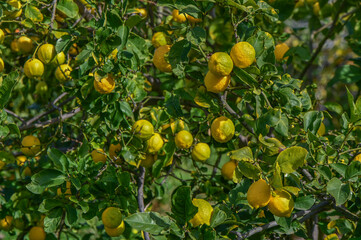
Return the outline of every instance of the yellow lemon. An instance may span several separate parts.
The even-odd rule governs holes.
[[[205,224],[209,226],[213,211],[213,207],[210,204],[210,203],[205,200],[201,199],[196,199],[196,198],[192,200],[193,205],[197,207],[198,207],[198,211],[193,218],[189,221],[193,226],[194,227]]]
[[[114,228],[112,228],[104,227],[105,231],[108,235],[108,236],[112,237],[116,237],[121,235],[124,231],[125,229],[125,225],[123,220],[122,222],[118,227]]]
[[[279,61],[283,60],[285,54],[289,49],[288,45],[284,43],[280,43],[275,46],[275,50],[274,52],[276,60]]]
[[[116,228],[121,224],[123,220],[121,211],[119,208],[115,207],[107,207],[103,212],[101,217],[102,219],[102,221],[105,227],[112,228]]]
[[[51,44],[44,44],[40,46],[37,52],[37,55],[40,60],[45,64],[47,64],[51,62],[56,55],[56,53],[55,46]]]
[[[228,86],[231,80],[231,79],[230,75],[226,76],[223,76],[219,77],[215,75],[211,72],[209,71],[206,75],[204,81],[207,91],[215,93],[223,92]]]
[[[101,94],[108,94],[112,92],[115,87],[115,83],[114,78],[111,74],[109,74],[105,77],[101,77],[96,73],[95,72],[94,81],[94,86],[95,90]]]
[[[44,67],[43,63],[39,60],[34,58],[30,58],[32,59],[27,60],[24,65],[24,71],[25,75],[29,78],[35,78],[40,77],[43,75],[44,71]]]
[[[7,231],[11,230],[12,226],[13,218],[12,216],[6,216],[5,218],[0,220],[0,229]]]
[[[41,145],[40,140],[36,137],[31,135],[27,135],[29,136],[24,137],[21,144],[22,144],[21,151],[27,156],[35,156],[41,149]]]
[[[46,234],[43,228],[38,226],[35,226],[31,228],[29,232],[29,240],[45,240],[46,238]]]
[[[7,0],[7,4],[11,5],[13,7],[19,10],[15,10],[8,12],[10,11],[6,11],[4,12],[7,17],[10,18],[16,18],[20,16],[22,12],[22,5],[20,1],[16,0]]]
[[[358,161],[361,162],[361,154],[358,154],[354,159],[354,161]]]
[[[276,190],[276,191],[272,193],[271,198],[268,204],[268,207],[272,214],[279,217],[290,217],[294,207],[294,202],[291,195],[286,191],[284,190]]]
[[[187,19],[189,22],[195,24],[193,23],[197,23],[202,22],[202,19],[198,18],[196,18],[187,14],[186,13]]]
[[[3,30],[1,28],[0,31],[0,44],[2,44],[5,38],[5,34]]]
[[[119,142],[118,144],[114,145],[116,144],[110,144],[109,150],[109,154],[110,158],[116,162],[117,163],[119,163],[120,157],[118,157],[118,153],[121,149],[122,148]]]
[[[339,240],[339,238],[337,234],[333,233],[333,234],[328,235],[323,239],[326,240]]]
[[[234,161],[229,161],[223,165],[221,169],[221,175],[227,180],[231,180],[233,179],[233,175],[235,170],[237,166],[237,163]]]
[[[233,61],[234,65],[238,67],[239,68],[246,68],[250,66],[255,60],[256,53],[254,47],[250,44],[247,42],[239,42],[232,47],[230,55]]]
[[[313,12],[317,17],[320,13],[320,7],[319,2],[317,2],[313,4]]]
[[[151,168],[157,159],[157,155],[155,153],[155,155],[147,153],[141,160],[140,162],[140,166],[144,167],[145,168]]]
[[[192,150],[192,151],[191,155],[194,160],[197,161],[203,162],[210,158],[211,151],[209,145],[205,143],[199,143],[198,142]]]
[[[160,70],[162,72],[171,72],[172,70],[171,64],[166,60],[166,57],[171,48],[171,45],[164,45],[159,47],[155,50],[153,58],[153,62],[156,68]]]
[[[179,14],[179,10],[175,9],[172,12],[173,19],[175,22],[182,23],[186,21],[187,19],[187,17],[185,13],[183,13]]]
[[[57,54],[56,55],[51,62],[52,65],[55,66],[59,66],[65,63],[66,57],[64,53],[65,52],[61,52]]]
[[[25,53],[30,53],[33,49],[33,41],[29,38],[25,36],[21,36],[18,40],[19,47],[20,51],[24,52]]]
[[[132,127],[132,130],[137,137],[143,140],[146,140],[150,138],[154,133],[154,128],[152,124],[148,121],[143,119],[141,120],[136,121]]]
[[[164,142],[160,134],[156,133],[154,135],[147,140],[147,149],[148,153],[154,154],[155,153],[159,151],[163,146]]]
[[[95,163],[101,162],[104,163],[106,162],[107,157],[105,153],[102,149],[95,149],[97,150],[93,150],[91,153],[92,158]]]
[[[1,57],[0,59],[0,74],[4,69],[4,63]]]
[[[148,13],[146,9],[144,8],[137,8],[134,10],[142,16],[140,17],[146,18],[148,15]]]
[[[192,134],[189,131],[183,130],[179,132],[178,132],[175,137],[175,143],[177,147],[183,149],[187,149],[191,147],[193,142],[193,138]]]
[[[16,162],[18,166],[23,166],[27,159],[26,156],[21,155],[21,156],[16,157]]]
[[[323,122],[321,122],[321,124],[317,132],[317,133],[319,136],[323,136],[326,132],[326,130],[325,126]]]
[[[208,65],[209,71],[213,73],[214,75],[219,76],[227,76],[232,72],[233,68],[233,62],[231,58],[227,53],[221,52],[217,52],[213,54],[209,60]]]
[[[217,118],[212,122],[211,129],[211,133],[213,138],[218,142],[223,143],[227,142],[232,139],[235,133],[235,128],[233,122],[228,118],[224,116],[222,116]]]
[[[271,197],[271,189],[269,184],[267,184],[265,180],[261,179],[259,179],[259,180],[253,183],[252,183],[247,192],[247,200],[249,204],[250,205],[254,208],[258,208],[266,206],[269,202]]]
[[[170,43],[170,40],[166,33],[162,32],[157,32],[153,35],[152,40],[152,45],[156,48],[157,48],[161,46],[166,45]]]
[[[72,68],[67,64],[63,64],[58,67],[57,68],[55,72],[55,77],[58,81],[63,82],[64,82],[70,79],[72,77],[70,77],[72,70]]]
[[[13,52],[19,52],[20,51],[19,46],[18,40],[16,39],[15,39],[11,42],[10,47]]]

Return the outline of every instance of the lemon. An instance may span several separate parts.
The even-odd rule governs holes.
[[[233,122],[228,118],[224,116],[223,116],[216,118],[212,123],[211,128],[211,132],[212,136],[217,142],[224,143],[229,141],[230,140],[231,140],[235,133],[235,128]]]
[[[58,81],[63,82],[64,82],[70,79],[72,77],[70,77],[72,70],[72,68],[67,64],[63,64],[58,67],[57,68],[55,72],[55,77]]]
[[[318,16],[320,13],[320,7],[319,2],[317,2],[313,4],[313,11],[314,15]]]
[[[41,149],[41,145],[40,140],[36,137],[31,135],[27,135],[29,136],[24,137],[21,144],[22,144],[21,151],[27,156],[35,156]]]
[[[17,156],[16,158],[16,162],[18,166],[23,166],[27,159],[26,156],[20,155],[22,156]]]
[[[191,133],[186,130],[181,130],[183,131],[178,132],[175,137],[175,143],[177,147],[183,149],[187,149],[191,147],[193,142],[193,137]]]
[[[339,240],[339,238],[337,234],[333,233],[333,234],[328,235],[323,239],[326,240]]]
[[[146,18],[148,15],[148,13],[146,9],[144,8],[137,8],[134,10],[142,16],[140,17]]]
[[[103,222],[104,226],[110,228],[116,228],[120,225],[121,225],[123,221],[122,216],[121,210],[119,208],[115,207],[107,207],[103,212],[101,217]]]
[[[217,52],[213,54],[209,60],[208,65],[209,71],[213,73],[215,75],[220,77],[221,76],[227,76],[232,72],[233,68],[233,62],[231,58],[227,53],[221,52]]]
[[[166,57],[171,48],[171,45],[164,45],[159,47],[155,50],[153,58],[153,62],[156,68],[160,70],[162,72],[171,72],[172,70],[171,64],[166,60]]]
[[[323,122],[321,122],[321,124],[317,132],[317,133],[319,136],[323,136],[326,132],[326,130],[325,126]]]
[[[45,94],[48,90],[48,86],[46,82],[45,81],[41,81],[39,82],[38,82],[35,88],[37,93],[43,95],[41,94]]]
[[[187,18],[187,19],[189,22],[194,24],[195,23],[203,22],[202,21],[202,19],[193,17],[193,16],[186,14]]]
[[[265,180],[261,179],[259,179],[259,180],[253,183],[252,183],[247,192],[247,200],[249,204],[250,205],[254,208],[258,208],[266,206],[269,202],[271,197],[271,189],[269,185],[270,184],[267,184]]]
[[[226,76],[223,76],[219,77],[215,75],[211,72],[209,71],[206,75],[204,81],[207,91],[215,93],[223,92],[228,86],[231,80],[231,79],[230,75]]]
[[[2,161],[0,161],[0,171],[6,164],[6,162]]]
[[[32,172],[30,168],[28,167],[29,166],[25,167],[21,174],[21,175],[23,178],[27,177],[31,177],[32,176]]]
[[[27,60],[24,65],[24,71],[25,75],[29,78],[35,78],[40,77],[43,75],[44,71],[44,67],[43,63],[39,60],[34,58],[30,58],[32,59]]]
[[[121,149],[122,148],[119,142],[118,144],[114,145],[116,144],[110,144],[109,150],[109,154],[110,158],[116,162],[117,163],[119,163],[120,159],[120,157],[118,157],[118,153]]]
[[[197,144],[196,144],[192,151],[191,155],[194,160],[197,161],[203,162],[210,158],[211,151],[209,145],[205,143],[199,143]]]
[[[148,121],[143,119],[141,120],[136,121],[132,127],[132,130],[137,137],[143,140],[146,140],[150,138],[154,133],[154,128],[152,124]]]
[[[19,47],[20,51],[24,52],[25,53],[30,53],[33,49],[33,41],[29,38],[25,36],[21,36],[18,40]]]
[[[358,154],[354,159],[354,161],[358,161],[361,162],[361,154]]]
[[[193,218],[189,221],[193,226],[194,227],[205,224],[209,226],[213,211],[213,207],[210,204],[210,203],[205,200],[201,199],[196,199],[196,198],[192,200],[192,204],[197,207],[198,207],[198,211]]]
[[[234,161],[229,161],[223,165],[221,169],[221,175],[227,180],[231,180],[233,179],[233,175],[235,170],[237,166],[237,163]]]
[[[173,120],[175,119],[171,119],[169,124],[166,124],[162,126],[162,130],[165,130],[170,127],[173,133],[175,133],[179,131],[184,130],[185,126],[185,124],[183,120],[179,119]]]
[[[124,231],[125,229],[125,225],[123,220],[122,222],[118,227],[114,228],[112,228],[104,227],[105,231],[108,235],[108,236],[112,237],[116,237],[121,235]]]
[[[105,153],[102,149],[95,149],[97,150],[93,150],[91,153],[92,158],[95,163],[101,162],[104,163],[106,162],[107,157]]]
[[[1,28],[0,31],[0,44],[2,44],[5,38],[5,34],[3,30]]]
[[[78,47],[76,43],[74,43],[69,49],[69,54],[73,56],[75,56],[79,54],[80,50]]]
[[[37,52],[37,55],[40,60],[45,64],[49,64],[54,58],[56,55],[56,53],[55,46],[51,44],[44,44],[40,46]]]
[[[170,43],[170,40],[166,33],[162,32],[157,32],[153,35],[152,40],[152,45],[156,48],[157,48],[161,46],[166,45]]]
[[[268,204],[268,207],[272,214],[279,217],[290,217],[294,207],[294,202],[291,195],[286,191],[284,190],[276,190],[276,191],[272,193],[270,200]]]
[[[94,75],[94,86],[95,90],[101,94],[108,94],[112,92],[115,87],[115,83],[114,78],[111,74],[109,74],[105,77],[100,77],[96,72]]]
[[[56,55],[51,62],[51,63],[53,66],[57,66],[61,65],[65,63],[66,57],[64,53],[65,52],[61,52],[57,54]]]
[[[250,66],[255,60],[256,53],[254,47],[250,44],[247,42],[239,42],[232,47],[230,55],[233,61],[234,65],[238,67],[239,68],[246,68]]]
[[[175,9],[172,12],[173,20],[176,22],[181,23],[186,22],[187,18],[185,13],[179,14],[179,10]]]
[[[19,52],[20,51],[19,46],[18,40],[16,39],[15,39],[11,42],[10,47],[13,52]]]
[[[157,155],[155,155],[147,153],[141,160],[140,162],[140,166],[144,167],[145,168],[151,168],[157,159]]]
[[[35,226],[31,228],[29,232],[29,240],[45,240],[46,238],[46,234],[43,228],[38,226]]]
[[[12,229],[12,227],[13,217],[11,216],[6,216],[6,217],[0,220],[0,229],[5,230],[3,231],[8,231]]]
[[[4,63],[1,57],[0,59],[0,74],[4,69]]]
[[[147,140],[147,149],[148,153],[154,154],[155,153],[159,151],[163,146],[164,142],[160,134],[156,133],[155,134]]]
[[[275,46],[275,50],[274,52],[276,60],[279,61],[283,60],[285,54],[289,49],[288,45],[284,43],[280,43],[282,44],[278,44]]]
[[[8,12],[10,11],[5,11],[5,16],[7,16],[9,18],[16,18],[20,16],[22,12],[22,5],[20,1],[16,0],[7,0],[7,4],[11,5],[13,7],[19,10],[15,10]]]

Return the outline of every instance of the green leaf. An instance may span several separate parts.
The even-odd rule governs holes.
[[[315,136],[323,120],[323,114],[322,112],[314,111],[310,111],[306,113],[305,114],[303,118],[304,122],[304,128],[306,132],[309,131],[311,131]]]
[[[333,163],[329,165],[332,167],[330,168],[334,168],[333,169],[344,177],[345,177],[346,172],[347,168],[347,165],[340,163]]]
[[[1,126],[0,124],[0,139],[3,138],[5,138],[10,132],[9,128],[6,126]]]
[[[167,99],[166,100],[165,104],[167,112],[167,113],[176,118],[183,117],[183,114],[182,109],[180,105],[180,97],[178,96],[173,95]]]
[[[282,178],[280,172],[281,174],[281,170],[279,164],[276,162],[272,177],[271,184],[274,188],[279,189],[277,188],[282,188],[283,186]]]
[[[53,169],[45,169],[33,175],[31,179],[33,184],[38,185],[44,187],[51,187],[61,185],[65,180],[65,176],[60,171]]]
[[[69,35],[65,35],[63,36],[57,40],[55,47],[57,53],[63,52],[66,53],[68,51],[72,44],[71,39],[72,41],[72,37]]]
[[[52,161],[57,169],[63,171],[61,172],[65,172],[67,171],[69,167],[69,163],[67,157],[60,151],[54,148],[49,148],[47,152],[48,156]]]
[[[45,213],[57,207],[61,207],[63,204],[63,202],[57,199],[44,199],[40,205],[38,211],[42,213]]]
[[[191,188],[187,186],[180,186],[174,191],[172,195],[171,206],[172,212],[176,221],[183,225],[188,221],[193,218],[194,215],[198,212],[198,208],[193,205],[191,197]]]
[[[331,102],[326,102],[325,105],[326,108],[330,111],[336,112],[337,114],[342,115],[342,114],[344,111],[342,105],[341,105],[337,103]]]
[[[3,109],[6,105],[9,100],[13,89],[17,83],[17,79],[19,78],[19,73],[14,71],[13,71],[4,78],[2,83],[0,86],[0,109]]]
[[[43,16],[39,9],[34,6],[30,5],[27,5],[25,9],[25,16],[29,19],[30,19],[35,22],[42,22],[43,20]]]
[[[349,117],[351,122],[355,122],[359,120],[360,116],[359,117],[360,113],[356,107],[355,103],[354,102],[354,98],[353,96],[347,87],[346,88],[347,92],[348,104],[349,104],[350,112]]]
[[[336,83],[339,82],[341,82],[347,84],[351,84],[357,82],[361,80],[361,68],[357,66],[353,65],[346,65],[336,68],[336,71],[334,76],[332,80],[330,81],[328,85],[331,86]]]
[[[206,38],[206,31],[202,28],[197,26],[193,28],[192,28],[190,32],[188,32],[187,36],[187,40],[191,42],[192,44],[197,45],[198,45],[204,42]]]
[[[79,10],[78,5],[72,0],[61,0],[58,2],[57,9],[58,10],[63,13],[68,17],[70,18],[74,18],[77,17]]]
[[[350,179],[358,176],[361,176],[361,162],[357,161],[352,161],[350,165],[348,166],[346,170],[345,177],[346,179]]]
[[[73,226],[77,221],[78,217],[76,208],[72,207],[74,206],[69,205],[65,205],[66,214],[65,223],[69,226]]]
[[[253,163],[253,155],[252,151],[250,147],[243,147],[243,148],[229,152],[228,154],[231,160],[242,161],[240,160],[247,161],[252,161]]]
[[[122,101],[118,102],[118,103],[120,107],[120,109],[124,114],[132,119],[134,119],[134,115],[132,110],[128,102],[124,101]]]
[[[336,201],[336,205],[340,205],[345,203],[347,200],[350,194],[350,188],[349,184],[345,184],[341,182],[342,181],[337,178],[333,178],[328,182],[327,187],[327,192],[332,195],[335,199]]]
[[[261,172],[260,168],[257,166],[256,166],[249,162],[245,161],[239,161],[236,170],[246,177],[252,179],[258,179]]]
[[[214,208],[210,222],[210,226],[214,228],[224,223],[227,218],[227,214],[223,211],[218,208],[220,207],[215,207],[217,208]]]
[[[258,82],[249,74],[244,70],[239,68],[234,68],[233,71],[237,77],[236,79],[238,79],[240,83],[245,84],[251,87],[254,87],[258,85]]]
[[[180,78],[184,77],[184,73],[183,69],[184,69],[183,63],[188,61],[188,54],[191,48],[191,44],[192,43],[185,39],[175,43],[170,50],[168,57],[168,60],[172,67],[173,72]]]
[[[298,146],[296,146],[288,148],[280,153],[276,160],[280,167],[282,172],[285,173],[291,173],[297,170],[297,168],[303,166],[308,152],[307,150],[303,148]]]
[[[16,124],[11,123],[7,125],[7,126],[12,134],[15,134],[19,137],[21,137],[21,134],[19,128]]]
[[[129,28],[126,26],[120,26],[118,29],[117,34],[120,38],[121,40],[121,44],[118,48],[118,50],[122,50],[125,46],[128,40],[129,34]]]
[[[169,217],[161,216],[159,213],[155,212],[140,212],[131,215],[123,220],[133,228],[143,231],[148,232],[151,234],[155,234],[155,235],[159,234],[163,231],[169,229],[171,225],[171,221]]]
[[[304,196],[296,198],[295,205],[295,209],[303,210],[307,210],[312,207],[315,202],[315,200],[314,196]]]

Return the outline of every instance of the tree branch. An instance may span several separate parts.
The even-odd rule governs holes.
[[[49,28],[49,34],[51,33],[53,28],[55,16],[56,15],[57,1],[58,0],[53,0],[52,6],[53,4],[53,9],[51,17],[51,20]]]
[[[347,218],[353,221],[358,222],[360,219],[360,217],[355,214],[351,212],[346,208],[343,206],[336,206],[336,204],[333,204],[333,208],[337,211],[341,213]]]
[[[13,112],[7,109],[4,109],[5,112],[14,117],[18,119],[22,122],[26,121],[25,120]]]
[[[137,195],[139,211],[142,212],[144,212],[144,194],[143,189],[144,191],[145,172],[145,168],[141,166],[139,168],[138,186],[138,197]],[[144,240],[150,240],[149,233],[143,231],[144,235]]]

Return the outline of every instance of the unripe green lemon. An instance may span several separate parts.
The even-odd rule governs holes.
[[[45,92],[46,94],[48,90],[48,86],[46,82],[45,81],[41,81],[37,83],[36,88],[36,92],[41,95],[45,94]]]
[[[116,228],[121,224],[123,220],[121,211],[119,208],[115,207],[107,207],[102,214],[102,221],[105,227],[112,228]]]
[[[124,231],[125,229],[125,225],[123,220],[122,223],[116,228],[109,228],[105,226],[104,228],[106,233],[109,235],[107,236],[113,237],[117,237],[121,235]]]

